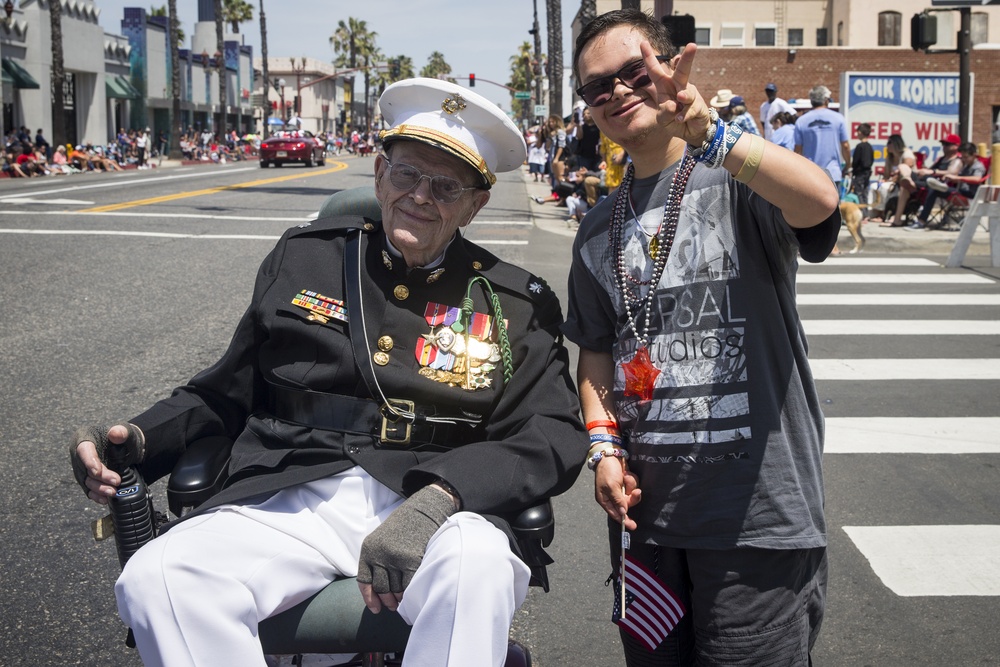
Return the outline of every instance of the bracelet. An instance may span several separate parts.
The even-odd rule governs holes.
[[[598,427],[602,427],[618,429],[618,423],[613,420],[594,420],[586,423],[586,428],[588,431]]]
[[[727,124],[727,128],[724,148],[726,154],[734,147],[740,137],[745,133],[741,126],[734,124]]]
[[[753,135],[749,137],[751,142],[748,155],[745,161],[735,176],[735,179],[747,185],[756,174],[760,165],[766,141],[759,136]]]
[[[692,157],[699,158],[711,150],[712,145],[718,136],[720,120],[718,114],[715,109],[710,107],[709,114],[710,121],[709,126],[715,125],[716,127],[709,138],[704,141],[702,145],[696,148],[689,148]]]
[[[589,469],[595,470],[598,463],[605,457],[613,457],[621,459],[624,461],[629,459],[627,450],[615,447],[608,447],[594,453],[589,459],[587,463]]]
[[[596,443],[609,442],[615,444],[613,445],[622,446],[623,440],[621,436],[613,434],[591,434],[589,437],[591,443]]]
[[[700,149],[692,152],[696,161],[704,163],[710,167],[715,167],[721,152],[724,142],[726,127],[725,122],[720,119],[716,123],[716,127],[715,132],[710,142],[706,141]]]

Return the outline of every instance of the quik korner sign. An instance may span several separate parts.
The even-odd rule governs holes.
[[[900,134],[911,150],[925,152],[933,162],[941,152],[940,139],[947,134],[956,133],[958,128],[960,78],[958,73],[870,73],[844,72],[841,79],[841,110],[848,122],[852,147],[857,144],[857,125],[868,122],[873,129],[869,141],[874,148],[876,161],[882,160],[887,139],[891,134]],[[974,85],[970,90],[971,101]]]

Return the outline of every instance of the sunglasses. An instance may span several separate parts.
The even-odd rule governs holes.
[[[598,107],[608,102],[613,95],[616,80],[620,81],[626,86],[631,89],[641,88],[649,84],[651,80],[647,71],[644,60],[640,59],[629,62],[616,72],[612,74],[598,78],[580,87],[575,91],[589,107]],[[669,56],[659,55],[655,58],[660,62],[666,62],[670,60]]]
[[[419,169],[404,163],[392,163],[383,157],[388,167],[389,182],[396,188],[407,193],[416,188],[422,179],[427,178],[430,182],[431,193],[434,199],[440,203],[449,204],[456,202],[465,191],[481,189],[477,187],[465,187],[459,180],[437,174],[433,176],[422,173]]]

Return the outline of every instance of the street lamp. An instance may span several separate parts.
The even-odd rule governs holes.
[[[282,111],[281,116],[283,121],[287,121],[287,111],[285,106],[285,102],[284,89],[287,82],[282,78],[278,78],[280,79],[276,79],[274,83],[275,87],[279,89],[281,104]]]
[[[296,96],[294,106],[294,114],[301,116],[302,111],[301,108],[301,90],[302,86],[301,81],[301,75],[305,72],[306,66],[306,58],[304,55],[298,65],[295,57],[290,58],[291,64],[291,70],[296,76]]]

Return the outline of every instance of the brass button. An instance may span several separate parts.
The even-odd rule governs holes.
[[[366,222],[363,226],[364,230],[367,231],[371,231],[375,228],[373,224],[371,223]]]
[[[377,340],[377,345],[380,351],[387,352],[392,351],[394,343],[393,340],[390,336],[382,336]]]
[[[478,271],[482,269],[483,267],[482,263],[478,261],[474,261],[472,265],[472,268]]]
[[[409,289],[404,285],[398,285],[394,288],[393,293],[396,299],[401,301],[407,299],[409,295]]]
[[[380,366],[384,366],[388,364],[390,358],[388,354],[381,351],[377,352],[373,355],[373,360],[376,364]]]

